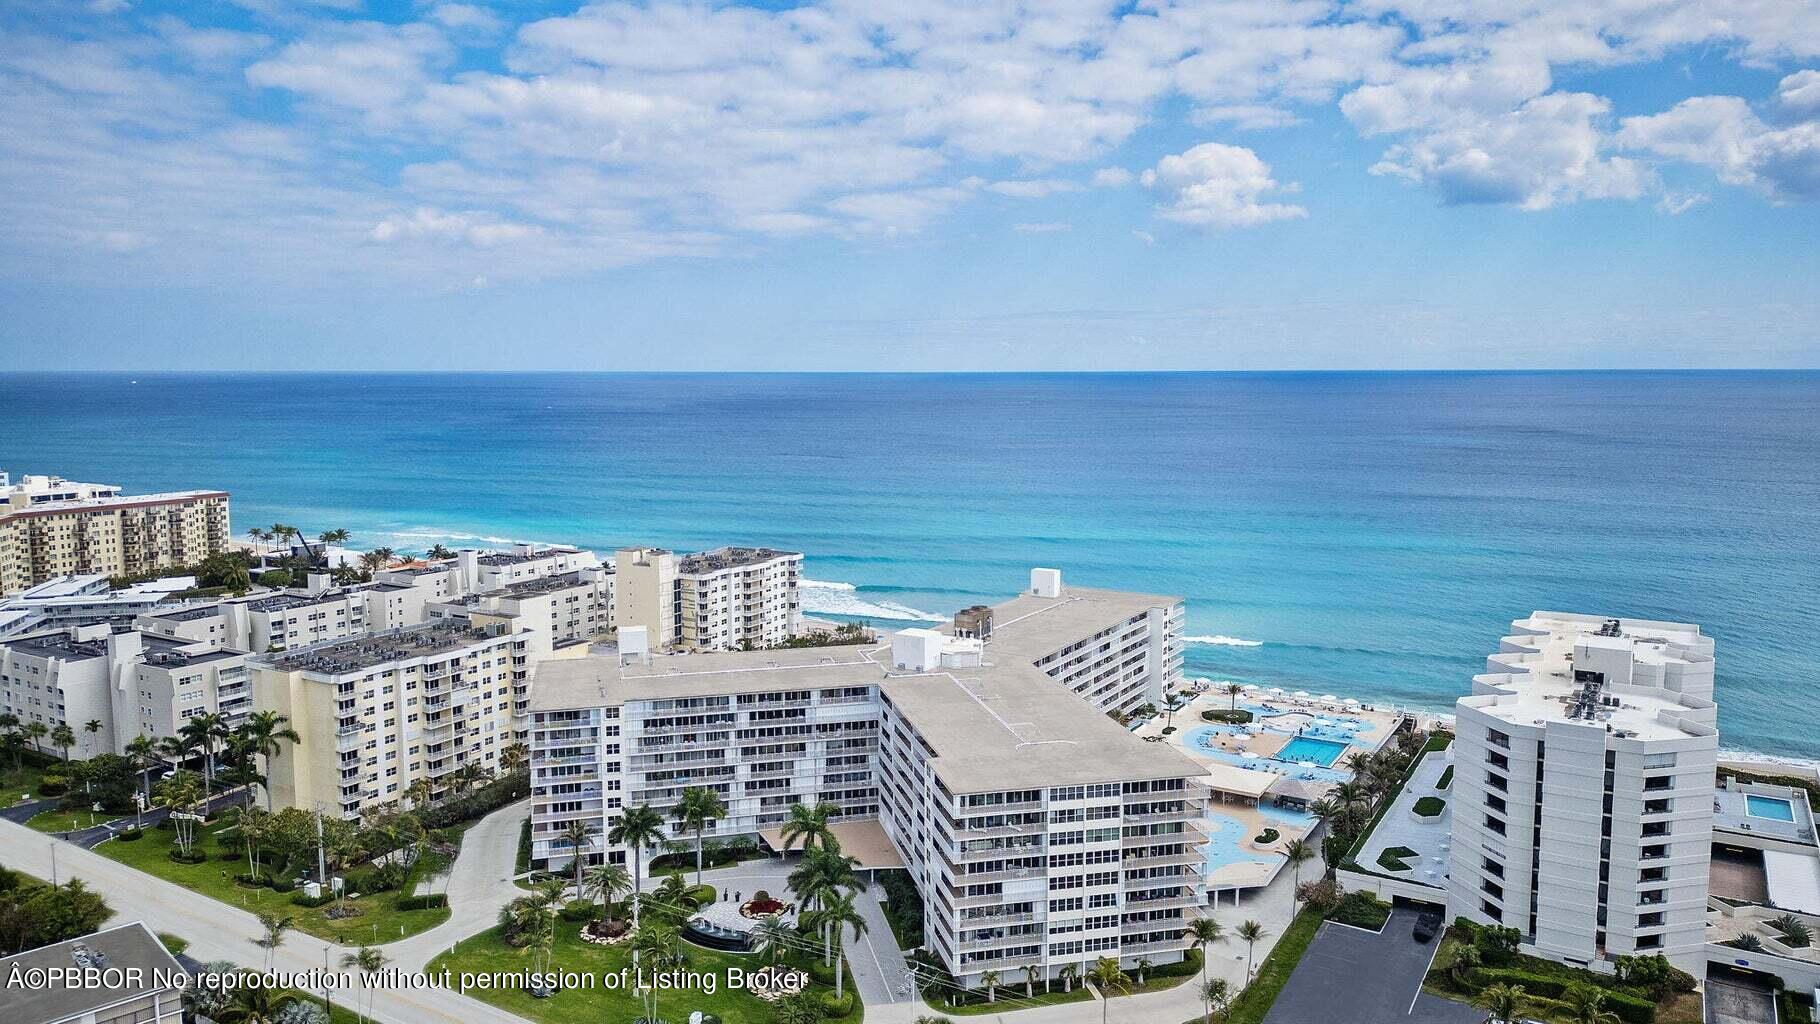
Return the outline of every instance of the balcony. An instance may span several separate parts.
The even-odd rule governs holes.
[[[361,749],[365,729],[359,727],[338,729],[336,735],[336,749],[338,753],[345,753]]]

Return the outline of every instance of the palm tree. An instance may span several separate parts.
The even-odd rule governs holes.
[[[372,983],[372,975],[382,969],[387,964],[387,958],[381,950],[373,947],[361,947],[358,951],[343,954],[339,964],[344,968],[357,968],[363,973],[363,986],[367,991],[368,1011],[378,990]],[[364,1021],[364,1012],[360,1011],[357,1002],[357,1013],[359,1020]]]
[[[1522,986],[1499,983],[1488,986],[1474,998],[1474,1005],[1487,1012],[1486,1024],[1512,1024],[1523,1011],[1526,993]]]
[[[279,916],[261,911],[257,916],[264,933],[254,939],[255,944],[266,950],[265,966],[269,970],[273,968],[276,950],[282,943],[286,933],[294,927],[294,918],[290,916]]]
[[[62,758],[67,764],[69,760],[69,749],[75,745],[76,741],[75,733],[67,723],[60,722],[50,732],[51,743],[60,749]]]
[[[1064,993],[1071,993],[1073,981],[1080,975],[1080,969],[1078,965],[1070,963],[1063,966],[1058,973],[1058,979],[1064,983]]]
[[[99,719],[90,719],[82,728],[89,738],[88,743],[89,750],[87,756],[91,758],[95,756],[97,752],[94,748],[95,737],[103,728],[103,722]]]
[[[42,742],[45,737],[50,734],[50,728],[41,722],[34,721],[26,724],[23,728],[24,735],[30,740],[35,751],[42,751]]]
[[[996,989],[1000,981],[1000,972],[995,969],[989,969],[981,973],[980,984],[987,989],[988,1003],[996,1003]]]
[[[345,543],[349,538],[349,531],[344,528],[338,528],[321,532],[318,536],[319,542],[325,545]]]
[[[1238,697],[1243,693],[1244,689],[1242,685],[1235,682],[1227,682],[1223,688],[1230,698],[1229,710],[1236,712],[1236,702]]]
[[[161,785],[158,791],[158,804],[170,811],[178,847],[182,855],[187,858],[192,855],[195,833],[195,822],[192,817],[196,805],[201,796],[200,787],[195,774],[185,771],[180,771]]]
[[[431,560],[440,559],[454,558],[455,552],[439,542],[431,546],[424,557]]]
[[[678,802],[672,809],[672,817],[679,826],[694,832],[697,876],[696,884],[701,884],[703,871],[703,833],[707,827],[726,815],[727,810],[720,798],[713,790],[703,787],[689,787],[684,789]]]
[[[419,777],[408,786],[403,794],[406,800],[410,801],[414,808],[420,810],[429,802],[432,792],[432,785],[428,777]]]
[[[837,951],[842,943],[845,931],[851,930],[854,941],[860,939],[867,931],[867,921],[854,904],[852,894],[837,894],[830,897],[820,912],[820,919],[825,926],[831,929]],[[837,955],[835,964],[836,996],[837,1001],[843,997],[844,972],[841,957]]]
[[[1042,967],[1038,964],[1031,964],[1025,968],[1025,993],[1026,999],[1034,998],[1034,983],[1042,975]]]
[[[861,887],[854,871],[857,861],[840,853],[838,847],[824,846],[807,850],[798,866],[788,877],[787,884],[806,904],[821,909],[826,908],[830,899],[843,890],[856,893]],[[832,963],[832,938],[828,933],[827,922],[817,919],[824,941],[824,962]]]
[[[1783,914],[1769,920],[1769,924],[1781,934],[1788,945],[1799,948],[1810,945],[1813,937],[1812,931],[1802,919],[1792,914]]]
[[[1592,986],[1581,984],[1570,985],[1566,995],[1570,1020],[1575,1024],[1619,1024],[1620,1019],[1616,1013],[1604,1008],[1606,993]]]
[[[780,915],[773,914],[762,917],[751,932],[755,950],[765,955],[774,965],[789,949],[792,939],[790,926],[785,923]]]
[[[647,804],[625,809],[609,830],[608,839],[612,844],[630,848],[633,856],[633,928],[638,928],[641,899],[639,893],[642,887],[642,855],[644,850],[661,842],[663,838],[663,824],[661,815]]]
[[[220,1013],[219,1018],[222,1024],[276,1024],[280,1017],[284,1004],[271,987],[260,984],[241,984],[236,986],[224,1009]]]
[[[249,749],[264,759],[266,773],[269,777],[272,758],[281,751],[283,742],[301,743],[301,736],[296,730],[288,725],[289,717],[270,710],[261,710],[253,713],[240,727],[240,732],[247,742]],[[272,809],[272,797],[268,783],[265,787],[268,811]]]
[[[1206,948],[1209,944],[1219,941],[1223,938],[1223,926],[1211,916],[1201,916],[1192,921],[1184,934],[1200,952],[1203,960],[1202,977],[1205,982],[1207,975]]]
[[[800,803],[791,806],[781,829],[781,837],[785,852],[799,842],[804,850],[819,846],[825,848],[832,846],[838,850],[838,843],[833,836],[828,822],[840,813],[838,806],[829,802],[821,802],[812,806]]]
[[[248,528],[246,535],[255,544],[255,550],[259,550],[259,544],[264,541],[271,539],[266,531],[258,526]]]
[[[150,769],[157,761],[153,742],[147,736],[139,735],[125,745],[126,756],[140,777],[142,799],[135,802],[135,823],[137,828],[141,823],[140,814],[144,806],[150,805]]]
[[[1248,983],[1252,976],[1252,960],[1255,943],[1266,934],[1264,927],[1254,920],[1247,920],[1241,924],[1237,930],[1237,936],[1247,942],[1247,977]]]
[[[1230,984],[1225,978],[1215,978],[1210,980],[1204,980],[1198,990],[1206,1007],[1206,1023],[1212,1024],[1216,1009],[1223,1011],[1230,998]]]
[[[1093,967],[1088,973],[1086,980],[1093,984],[1100,992],[1102,1009],[1102,1024],[1105,1024],[1110,999],[1113,994],[1130,991],[1131,985],[1130,980],[1120,968],[1117,959],[1102,957],[1096,961]]]
[[[216,742],[227,736],[226,721],[222,715],[212,712],[203,712],[188,719],[179,730],[179,734],[191,748],[200,751],[204,756],[204,788],[209,791],[213,790]]]
[[[501,749],[499,756],[500,770],[502,774],[510,775],[524,769],[529,761],[529,751],[527,745],[523,743],[511,743]]]
[[[0,732],[3,732],[6,745],[13,750],[15,762],[15,771],[19,771],[22,767],[22,745],[23,737],[19,730],[20,720],[16,715],[10,712],[0,712]]]
[[[1304,838],[1297,838],[1285,844],[1282,852],[1293,871],[1292,894],[1292,905],[1296,898],[1294,894],[1299,885],[1299,874],[1302,864],[1316,856],[1316,850]]]
[[[582,875],[584,867],[584,850],[590,844],[594,831],[589,822],[579,819],[571,819],[566,824],[561,835],[571,850],[571,859],[574,872],[574,883],[578,897],[582,890]]]
[[[631,877],[624,867],[610,863],[603,863],[589,869],[583,878],[581,891],[591,896],[597,896],[602,902],[601,920],[605,919],[620,896],[630,890],[632,883]]]

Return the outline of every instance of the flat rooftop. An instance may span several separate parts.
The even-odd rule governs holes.
[[[497,635],[488,631],[471,627],[464,619],[445,619],[385,632],[365,634],[316,644],[259,659],[283,671],[306,671],[328,676],[362,671],[381,664],[432,657],[464,648]]]
[[[1639,664],[1694,663],[1688,655],[1710,657],[1711,643],[1695,625],[1539,611],[1512,624],[1518,632],[1503,638],[1502,650],[1487,657],[1487,672],[1474,677],[1474,694],[1461,700],[1469,706],[1515,725],[1537,725],[1553,721],[1581,721],[1609,729],[1628,738],[1659,739],[1711,734],[1715,712],[1710,701],[1643,684],[1604,686],[1589,713],[1574,710],[1583,687],[1574,678],[1576,647],[1627,654]],[[1617,698],[1616,706],[1604,703],[1603,698]]]
[[[107,652],[106,641],[77,641],[65,633],[44,635],[25,637],[8,641],[0,642],[0,646],[8,648],[16,654],[39,658],[54,658],[66,661],[81,661],[105,656]]]
[[[1787,787],[1728,779],[1714,793],[1713,830],[1766,837],[1813,847],[1816,842],[1815,821],[1804,791]]]
[[[208,498],[229,498],[228,492],[215,490],[193,490],[137,495],[126,495],[48,502],[10,510],[0,509],[0,516],[10,515],[33,516],[75,511],[89,511],[108,508],[130,508],[173,503]]]
[[[556,710],[617,705],[629,702],[837,687],[875,687],[918,731],[934,750],[934,772],[952,793],[986,792],[1092,782],[1203,776],[1202,766],[1168,744],[1146,743],[1036,668],[1032,660],[1149,608],[1174,603],[1172,598],[1070,588],[1058,599],[1016,599],[994,611],[1013,624],[1001,645],[997,620],[981,666],[911,673],[892,670],[889,644],[745,652],[720,652],[654,656],[648,664],[620,665],[618,655],[544,661],[537,666],[530,697],[530,710]]]
[[[19,1022],[59,1021],[167,988],[152,983],[157,971],[171,978],[183,968],[143,924],[136,921],[0,959],[0,971],[9,976],[14,973],[90,966],[109,969],[140,968],[139,984],[127,984],[124,980],[101,987],[86,988],[62,985],[28,985],[0,987],[0,1020]]]
[[[801,553],[761,547],[735,547],[730,546],[679,556],[676,564],[677,572],[685,574],[698,574],[759,564],[781,558],[801,558]]]
[[[566,546],[557,546],[526,552],[509,551],[488,553],[478,556],[478,564],[492,566],[504,566],[525,563],[556,556],[580,554],[580,549]]]
[[[492,593],[509,598],[529,597],[558,592],[587,585],[579,571],[571,571],[555,575],[510,583]]]

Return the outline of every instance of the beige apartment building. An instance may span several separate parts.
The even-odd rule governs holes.
[[[255,706],[287,715],[302,737],[271,759],[270,788],[276,805],[315,808],[352,819],[369,807],[398,801],[418,777],[430,779],[433,797],[446,792],[452,775],[467,764],[498,771],[501,752],[514,741],[514,704],[527,701],[532,663],[549,649],[543,632],[516,627],[507,617],[454,618],[326,642],[249,660]]]
[[[128,575],[199,562],[208,555],[227,550],[231,534],[227,491],[189,491],[127,496],[111,485],[73,483],[60,478],[29,476],[16,485],[0,474],[0,594],[17,592],[59,576],[93,573]]]

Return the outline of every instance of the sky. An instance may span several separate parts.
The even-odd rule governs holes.
[[[1820,4],[1782,0],[1257,0],[737,4],[423,0],[39,0],[0,5],[0,369],[378,369],[1025,370],[1820,366]]]

